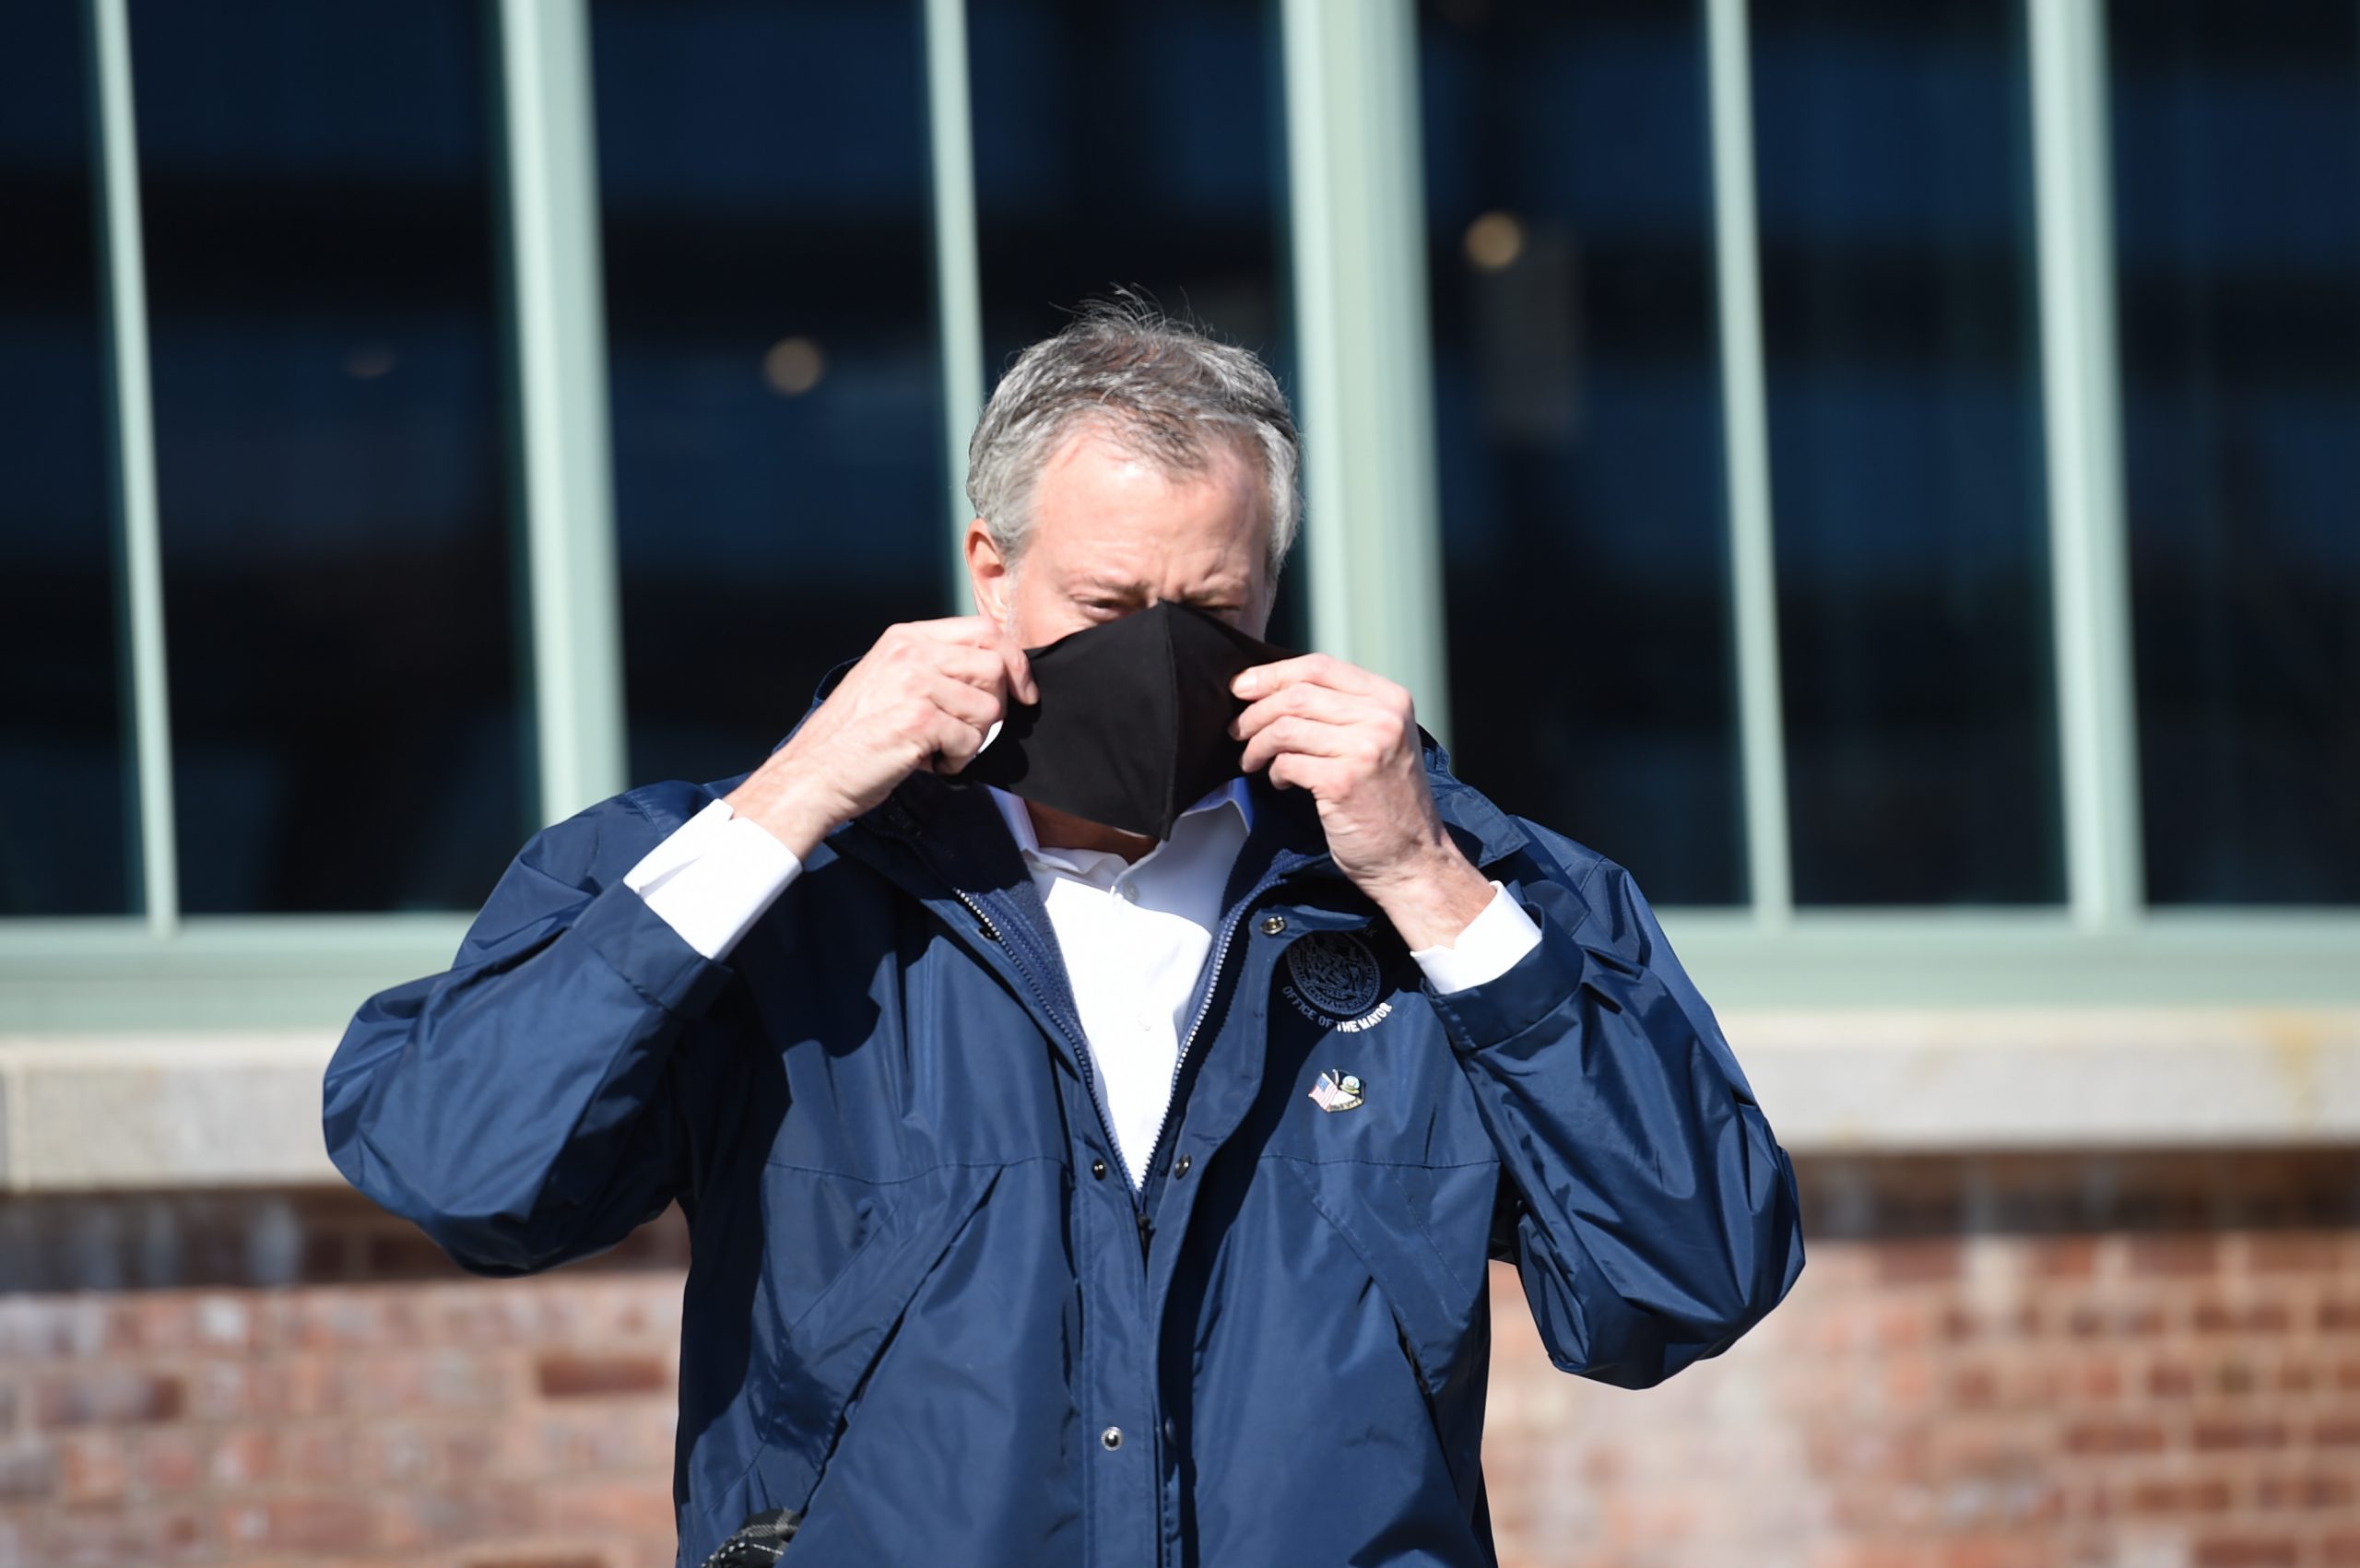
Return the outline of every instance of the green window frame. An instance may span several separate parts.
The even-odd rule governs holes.
[[[1709,996],[1724,1007],[2314,1004],[2360,1001],[2360,909],[2154,910],[2143,903],[2118,419],[2102,0],[2024,0],[2030,47],[2037,277],[2067,899],[2055,909],[1870,912],[1795,907],[1788,857],[1745,0],[1702,0],[1705,23],[1740,757],[1752,902],[1741,909],[1665,910],[1664,921]],[[1414,0],[1276,0],[1284,44],[1292,282],[1299,333],[1309,514],[1322,539],[1307,566],[1312,641],[1419,692],[1428,727],[1448,737],[1424,265]],[[466,926],[465,914],[183,918],[174,884],[174,825],[129,47],[124,0],[87,0],[94,41],[118,470],[116,505],[126,577],[144,913],[133,917],[0,921],[0,1032],[331,1025],[376,987],[443,967]],[[541,810],[551,821],[624,786],[622,686],[608,451],[595,139],[584,0],[498,0],[507,229]],[[945,549],[957,548],[966,441],[985,393],[964,0],[917,0],[925,28],[946,453]]]

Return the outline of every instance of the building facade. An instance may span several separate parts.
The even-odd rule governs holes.
[[[957,612],[965,439],[997,368],[1082,298],[1127,284],[1271,360],[1306,437],[1307,519],[1274,634],[1402,679],[1471,783],[1631,867],[1725,1026],[1803,1177],[1811,1263],[1790,1303],[1729,1356],[1640,1397],[1545,1375],[1510,1276],[1497,1291],[1492,1503],[1504,1560],[1526,1564],[2360,1564],[2360,11],[2340,0],[6,0],[0,112],[0,1562],[605,1563],[664,1561],[678,1234],[530,1283],[472,1282],[334,1185],[317,1134],[319,1068],[362,996],[446,963],[471,911],[531,831],[633,782],[739,772],[800,716],[818,677],[894,620]]]

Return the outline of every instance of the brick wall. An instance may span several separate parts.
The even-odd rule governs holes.
[[[1639,1395],[1555,1374],[1540,1356],[1514,1273],[1501,1267],[1487,1470],[1504,1562],[1626,1568],[2330,1568],[2360,1560],[2360,1153],[1805,1161],[1811,1260],[1789,1303],[1727,1356]],[[407,1231],[337,1193],[19,1201],[1,1208],[0,1360],[0,1568],[152,1562],[249,1565],[425,1564],[431,1568],[622,1568],[669,1562],[668,1473],[680,1237],[666,1224],[596,1265],[526,1281],[458,1278]]]

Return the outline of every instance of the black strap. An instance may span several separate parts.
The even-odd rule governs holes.
[[[782,1508],[753,1514],[703,1563],[701,1568],[764,1568],[778,1562],[799,1526],[800,1511]]]

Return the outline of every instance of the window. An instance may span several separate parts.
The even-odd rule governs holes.
[[[37,0],[11,10],[8,46],[0,50],[0,205],[17,239],[0,247],[0,468],[9,498],[0,508],[0,915],[124,914],[139,907],[135,796],[110,496],[109,409],[92,105],[80,6],[75,0]]]
[[[1746,896],[1732,670],[1703,31],[1701,11],[1637,1],[1575,6],[1518,0],[1496,5],[1428,4],[1420,13],[1427,230],[1455,758],[1467,776],[1513,809],[1560,828],[1632,867],[1658,902],[1728,905]]]
[[[475,908],[535,819],[519,674],[502,369],[488,18],[475,0],[266,0],[229,9],[137,0],[131,5],[183,906],[193,914]]]
[[[796,723],[820,678],[891,623],[954,607],[957,456],[989,377],[1082,300],[1129,284],[1268,358],[1306,417],[1307,536],[1270,631],[1410,680],[1474,785],[1630,866],[1720,1003],[2352,999],[2360,868],[2360,554],[2348,455],[2360,418],[2360,15],[2346,5],[1983,0],[1425,0],[1406,7],[1215,0],[1122,7],[1075,0],[588,0],[579,11],[471,0],[25,1],[0,66],[0,1029],[329,1023],[369,990],[431,969],[533,827],[622,783],[742,773]]]
[[[2108,8],[2127,526],[2130,557],[2148,896],[2157,904],[2360,903],[2360,522],[2355,522],[2354,441],[2360,429],[2360,14],[2348,5],[2254,7],[2229,0],[2148,0]]]
[[[1760,0],[1752,7],[1755,155],[1782,678],[1795,891],[1800,904],[2054,903],[2063,897],[2050,675],[2037,320],[2032,258],[2028,98],[2021,5],[2006,0]]]
[[[835,663],[860,655],[887,623],[949,613],[950,602],[922,56],[918,6],[856,3],[761,6],[710,0],[595,0],[593,14],[619,554],[631,778],[718,780],[754,768],[803,714],[820,678]]]

